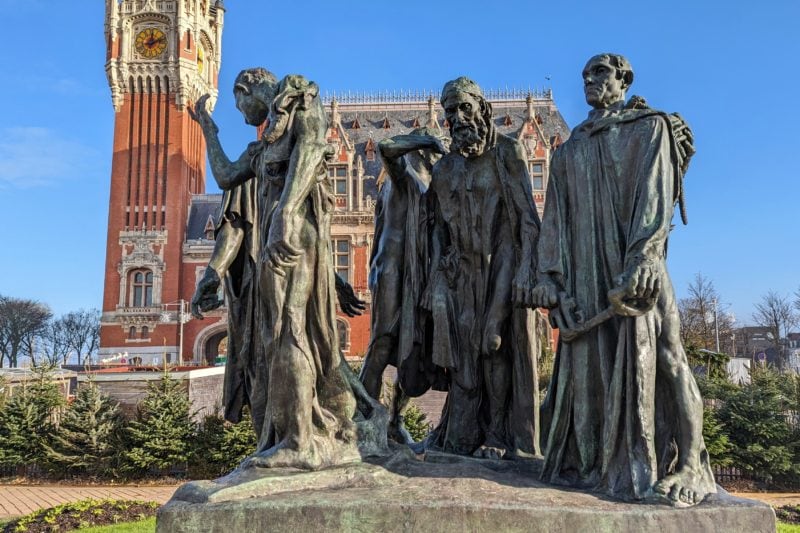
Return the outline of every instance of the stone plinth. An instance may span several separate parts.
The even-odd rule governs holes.
[[[158,532],[332,532],[518,532],[726,532],[775,532],[775,517],[771,508],[763,503],[735,498],[723,492],[690,509],[676,509],[666,505],[622,503],[599,495],[547,486],[537,480],[538,465],[533,461],[518,465],[509,461],[451,460],[447,455],[428,456],[426,462],[398,456],[382,465],[363,463],[343,466],[312,473],[284,470],[236,473],[216,481],[197,482],[184,485],[158,514]]]

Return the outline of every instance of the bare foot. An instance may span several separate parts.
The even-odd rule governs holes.
[[[498,460],[503,459],[506,453],[506,449],[504,448],[487,445],[486,444],[481,446],[472,453],[473,457],[488,459],[493,459]]]
[[[288,448],[279,444],[262,452],[257,453],[247,458],[242,464],[242,468],[250,468],[254,467],[265,468],[295,468],[307,470],[318,470],[322,465],[322,460],[318,455],[309,450],[304,452]]]
[[[668,503],[676,507],[690,507],[698,504],[709,494],[717,491],[712,481],[709,481],[705,475],[693,469],[687,468],[683,468],[674,474],[667,476],[656,483],[652,489],[657,498],[665,500]]]

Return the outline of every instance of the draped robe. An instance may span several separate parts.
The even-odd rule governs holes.
[[[667,115],[650,109],[613,111],[605,117],[595,111],[552,156],[546,206],[538,248],[539,279],[550,278],[573,297],[586,320],[609,307],[608,291],[617,286],[616,277],[645,259],[660,267],[661,288],[653,309],[639,317],[615,317],[569,343],[559,342],[552,379],[542,411],[542,445],[546,455],[542,476],[547,481],[597,489],[625,499],[645,499],[655,482],[673,471],[676,463],[679,422],[676,417],[676,398],[662,364],[665,357],[686,358],[678,336],[679,326],[675,294],[665,267],[667,240],[682,174],[678,164],[677,149]],[[704,446],[701,451],[701,473],[714,483]]]

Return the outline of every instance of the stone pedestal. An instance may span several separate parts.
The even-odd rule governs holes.
[[[382,464],[352,464],[312,473],[283,470],[238,472],[220,480],[189,483],[178,490],[172,500],[159,510],[157,532],[335,532],[553,532],[628,532],[645,533],[736,532],[759,533],[775,532],[775,517],[771,508],[763,503],[735,498],[723,491],[691,509],[676,509],[666,505],[621,503],[600,495],[552,487],[538,481],[536,461],[523,462],[472,460],[429,454],[424,462],[405,455],[396,456]]]

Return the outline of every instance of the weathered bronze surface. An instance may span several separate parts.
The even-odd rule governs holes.
[[[445,84],[441,98],[452,139],[450,152],[434,165],[429,192],[434,221],[431,233],[430,274],[423,305],[433,315],[432,362],[447,371],[450,386],[441,422],[428,439],[427,448],[488,458],[538,454],[536,361],[539,343],[530,309],[535,268],[533,251],[539,228],[524,148],[515,140],[495,132],[491,106],[476,83],[464,76]]]
[[[219,304],[216,293],[221,277],[226,277],[229,306],[229,345],[232,349],[226,366],[225,401],[227,419],[237,420],[244,404],[251,406],[259,439],[257,452],[243,464],[247,467],[288,467],[312,469],[353,461],[386,450],[386,411],[364,391],[339,352],[335,318],[334,291],[338,290],[346,312],[354,313],[360,305],[347,284],[335,282],[330,249],[330,223],[333,207],[331,186],[325,170],[329,149],[324,139],[327,123],[316,84],[298,75],[288,76],[279,81],[264,69],[248,69],[238,75],[235,86],[236,105],[249,125],[270,124],[259,141],[250,144],[237,161],[229,161],[218,140],[218,129],[206,111],[202,98],[193,112],[206,137],[213,174],[224,194],[222,219],[217,231],[217,242],[212,260],[192,302],[196,315]]]
[[[375,212],[375,233],[370,263],[369,285],[372,296],[370,344],[360,374],[366,390],[374,398],[380,398],[384,371],[389,363],[397,368],[397,378],[392,396],[392,415],[389,437],[401,442],[414,443],[403,424],[402,411],[407,404],[409,396],[419,396],[431,388],[446,389],[444,371],[432,364],[427,332],[430,328],[430,318],[420,310],[420,300],[428,279],[428,254],[429,212],[427,191],[430,184],[432,167],[447,150],[445,141],[426,128],[420,128],[407,135],[402,135],[380,141],[378,148],[387,176],[380,190]]]
[[[630,500],[663,499],[677,506],[694,505],[716,489],[702,435],[703,404],[679,338],[679,320],[674,292],[665,266],[668,235],[688,160],[693,153],[691,132],[680,117],[648,108],[643,99],[634,97],[626,104],[625,95],[633,80],[633,71],[624,56],[603,53],[590,59],[583,72],[586,102],[594,108],[552,157],[545,212],[538,247],[538,284],[533,293],[535,305],[550,308],[558,326],[568,332],[559,343],[554,372],[542,412],[542,433],[545,458],[542,478],[553,483],[604,491],[613,496]]]
[[[296,531],[384,533],[389,532],[437,533],[450,531],[527,533],[538,532],[667,533],[726,533],[736,531],[752,533],[775,533],[775,515],[765,503],[738,499],[724,493],[716,494],[692,509],[678,509],[665,505],[641,505],[610,500],[602,495],[560,489],[537,480],[537,462],[475,459],[442,454],[424,462],[407,459],[337,466],[323,471],[298,473],[276,468],[263,472],[258,477],[242,478],[232,485],[226,478],[210,482],[198,482],[182,487],[171,501],[159,510],[157,531],[167,533],[251,531],[277,532]]]

